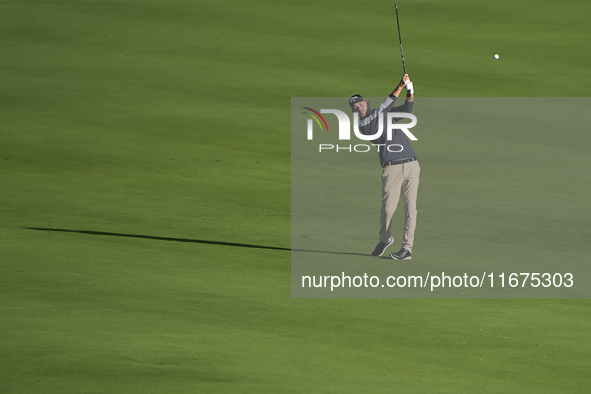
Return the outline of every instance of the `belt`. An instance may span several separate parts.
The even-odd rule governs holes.
[[[403,164],[408,162],[417,161],[417,158],[415,157],[406,157],[408,158],[395,159],[384,163],[384,168],[388,166],[393,165]]]

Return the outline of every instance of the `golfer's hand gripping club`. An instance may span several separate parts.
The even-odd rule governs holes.
[[[407,90],[410,94],[414,94],[413,84],[410,80],[410,79],[405,82],[405,86]]]
[[[414,94],[413,84],[410,79],[408,74],[404,74],[404,75],[401,80],[399,86],[401,88],[405,87],[407,91],[411,94]]]

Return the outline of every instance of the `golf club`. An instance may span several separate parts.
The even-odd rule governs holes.
[[[404,74],[406,74],[406,70],[404,57],[402,45],[400,29],[399,22],[398,11],[397,7],[397,3],[395,3],[396,14],[398,31],[400,46],[400,48],[402,59]]]

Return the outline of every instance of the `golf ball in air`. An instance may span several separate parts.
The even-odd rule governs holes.
[[[498,54],[494,54],[494,58],[497,59],[499,59],[499,55]]]

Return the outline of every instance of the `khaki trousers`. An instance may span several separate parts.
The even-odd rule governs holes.
[[[382,180],[382,208],[380,218],[380,231],[379,238],[380,242],[387,243],[391,236],[391,226],[393,216],[398,204],[400,195],[402,194],[405,212],[403,242],[403,248],[412,251],[416,226],[417,214],[417,205],[416,203],[419,183],[420,167],[418,161],[413,161],[407,163],[387,166],[383,169]]]

